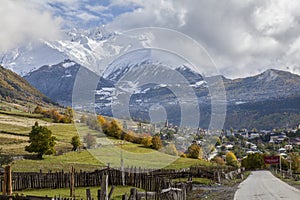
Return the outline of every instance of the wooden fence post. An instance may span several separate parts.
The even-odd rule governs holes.
[[[101,200],[108,200],[108,174],[107,176],[106,174],[102,176],[101,185]]]
[[[137,190],[136,188],[131,188],[130,193],[130,195],[129,200],[136,200]]]
[[[2,187],[3,195],[12,195],[12,174],[11,165],[7,165],[4,170],[5,171],[4,174],[4,179]]]
[[[7,178],[7,195],[12,195],[12,169],[11,165],[9,165],[4,168],[6,168]]]
[[[97,196],[98,200],[102,200],[101,193],[101,189],[100,189],[98,190],[97,191]]]
[[[6,187],[7,183],[7,175],[5,171],[4,176],[4,178],[2,186],[2,194],[4,195],[8,194],[5,192],[7,191]]]
[[[86,194],[87,200],[92,200],[91,193],[90,189],[88,189],[90,188],[86,189]]]
[[[73,166],[72,167],[70,175],[70,197],[74,197],[75,195],[75,180],[74,176],[75,174],[75,170]]]

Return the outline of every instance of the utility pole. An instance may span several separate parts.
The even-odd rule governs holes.
[[[281,156],[279,153],[279,159],[280,169],[280,173],[282,169]]]
[[[123,146],[123,140],[121,143],[121,166],[122,180],[122,185],[125,186],[125,177],[124,166],[123,151],[122,144]]]

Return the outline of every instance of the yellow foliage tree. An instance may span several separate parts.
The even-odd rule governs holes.
[[[107,130],[107,134],[116,138],[120,139],[121,137],[122,131],[121,127],[117,121],[116,120],[112,120],[109,124]]]
[[[152,138],[152,148],[156,150],[157,150],[161,149],[163,145],[161,140],[159,136],[155,136],[153,137]]]
[[[97,118],[98,121],[104,133],[106,133],[107,129],[109,125],[109,124],[105,118],[103,116],[99,115]]]
[[[237,167],[238,165],[238,161],[234,153],[230,151],[226,154],[226,163],[227,165]]]
[[[190,158],[193,158],[198,159],[198,158],[202,159],[204,154],[203,151],[203,150],[198,144],[194,143],[188,148],[188,152],[187,156]]]
[[[141,143],[146,147],[151,147],[152,143],[152,137],[144,137],[143,139],[142,137]]]
[[[215,157],[215,159],[214,157],[212,161],[218,165],[222,166],[226,164],[225,163],[224,159],[218,156]]]

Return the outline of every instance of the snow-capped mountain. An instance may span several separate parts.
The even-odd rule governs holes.
[[[210,85],[216,77],[205,77],[192,70],[188,67],[184,65],[178,66],[166,66],[156,61],[151,61],[145,53],[144,57],[139,54],[138,58],[143,58],[139,62],[135,61],[131,63],[124,59],[122,63],[119,59],[107,68],[103,75],[106,77],[100,77],[93,72],[70,60],[66,60],[58,64],[50,66],[44,66],[39,69],[29,73],[25,78],[46,95],[59,102],[67,105],[71,105],[73,86],[78,70],[81,67],[86,70],[90,77],[97,76],[99,81],[96,88],[94,88],[95,104],[96,112],[106,115],[115,115],[112,112],[112,106],[120,106],[125,105],[129,108],[131,116],[136,119],[149,120],[149,113],[151,108],[156,105],[162,105],[166,110],[169,120],[174,123],[180,123],[180,106],[191,105],[192,109],[198,104],[202,118],[200,124],[204,127],[209,123],[211,108],[210,89]],[[244,127],[261,127],[266,128],[272,125],[261,124],[261,122],[278,113],[285,112],[291,112],[290,117],[294,112],[300,112],[298,104],[300,89],[300,76],[288,72],[276,70],[268,70],[263,73],[256,76],[232,80],[221,76],[219,79],[223,80],[226,92],[227,108],[227,126]],[[283,102],[291,102],[286,104]]]
[[[116,33],[107,32],[102,26],[88,30],[80,30],[74,29],[64,32],[61,39],[56,41],[42,41],[35,43],[30,43],[7,52],[0,54],[0,64],[5,67],[10,69],[23,76],[30,72],[35,70],[44,65],[54,65],[67,59],[70,59],[82,65],[99,74],[106,68],[105,59],[119,55],[123,51],[128,49],[133,46],[142,46],[142,42],[135,38],[131,38],[124,35],[120,36]]]
[[[32,43],[0,55],[0,60],[3,66],[23,75],[30,83],[53,100],[65,105],[71,105],[73,86],[79,69],[84,69],[89,76],[95,77],[99,82],[97,87],[93,88],[95,99],[95,109],[100,113],[112,116],[112,106],[121,105],[129,101],[130,114],[138,119],[149,120],[149,109],[155,105],[160,105],[165,108],[170,121],[180,123],[180,106],[191,105],[189,109],[195,109],[194,105],[198,105],[202,118],[201,124],[207,125],[210,117],[212,87],[216,79],[222,80],[226,91],[226,96],[223,101],[228,107],[227,119],[233,119],[228,126],[238,126],[233,124],[244,118],[246,112],[255,117],[265,119],[265,114],[269,116],[277,112],[282,112],[282,108],[287,105],[279,103],[285,100],[291,102],[289,106],[294,107],[285,109],[293,113],[298,112],[297,102],[300,92],[300,76],[288,72],[276,70],[269,70],[256,76],[232,80],[221,76],[206,77],[201,73],[195,71],[184,61],[166,54],[161,51],[144,48],[146,38],[138,38],[120,34],[107,32],[103,27],[89,30],[69,30],[59,41],[42,41],[37,44]],[[244,127],[249,125],[239,121]],[[281,106],[276,106],[277,102]],[[253,121],[258,120],[253,117]]]
[[[35,87],[44,94],[53,100],[63,105],[71,106],[73,88],[76,77],[78,71],[82,66],[75,62],[67,59],[57,64],[53,65],[45,65],[34,71],[28,73],[24,78]],[[83,68],[89,76],[96,76],[94,73],[86,68]]]

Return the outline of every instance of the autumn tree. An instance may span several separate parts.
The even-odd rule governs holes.
[[[194,143],[189,146],[187,155],[189,158],[193,158],[197,159],[199,158],[203,158],[204,152],[203,154],[203,150],[198,144]]]
[[[163,151],[167,154],[175,156],[178,156],[178,152],[176,147],[174,143],[172,143],[168,144],[165,148],[165,151]]]
[[[109,124],[109,125],[107,129],[108,136],[109,135],[119,139],[121,138],[122,131],[121,127],[117,121],[116,120],[112,120]]]
[[[32,113],[38,114],[42,114],[43,112],[43,110],[41,106],[37,106],[34,110],[34,112]]]
[[[80,147],[81,143],[79,136],[75,135],[77,136],[73,136],[71,140],[72,148],[73,146],[72,150],[75,151]]]
[[[33,152],[37,153],[39,158],[42,158],[43,155],[48,155],[55,154],[55,147],[54,149],[56,142],[55,143],[56,138],[52,135],[51,129],[50,131],[47,127],[39,126],[37,122],[35,122],[35,125],[31,127],[33,128],[29,134],[29,141],[30,145],[25,147],[25,150],[29,152]]]
[[[226,164],[230,166],[236,167],[238,166],[238,162],[236,157],[234,153],[230,151],[226,154]]]
[[[155,136],[153,137],[152,138],[152,148],[156,150],[157,150],[161,149],[163,145],[161,140],[159,136]]]
[[[102,129],[102,130],[106,135],[107,133],[107,129],[109,125],[109,124],[105,118],[103,116],[99,115],[97,118],[98,122],[100,125]]]
[[[73,121],[73,109],[69,107],[67,107],[61,120],[61,122],[66,123],[72,123]]]
[[[94,148],[97,142],[96,141],[96,137],[89,133],[85,136],[84,141],[86,144],[88,149]]]
[[[146,147],[151,147],[152,145],[152,137],[147,136],[149,137],[144,137],[141,139],[141,143]]]
[[[213,162],[220,166],[224,166],[225,164],[225,163],[224,159],[218,156],[217,156],[213,158],[212,161]]]

